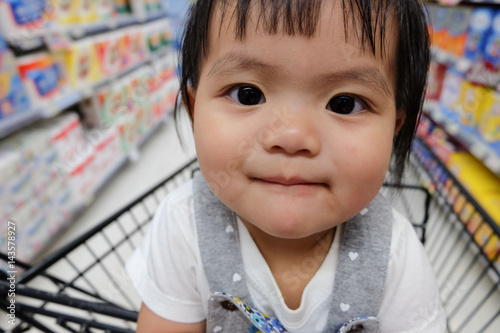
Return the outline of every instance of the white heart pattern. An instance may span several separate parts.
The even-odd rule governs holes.
[[[340,306],[341,310],[344,312],[348,311],[350,309],[350,305],[349,304],[341,303]]]
[[[351,261],[355,261],[358,258],[359,254],[355,252],[349,252],[349,259],[350,257]]]
[[[234,228],[230,225],[229,224],[225,230],[226,233],[232,233],[234,232]]]
[[[218,326],[216,326],[213,331],[214,332],[221,332],[222,331],[222,327]]]
[[[368,212],[368,208],[364,208],[360,213],[362,216],[366,215]]]
[[[241,281],[242,278],[241,275],[240,275],[237,273],[236,272],[233,276],[233,282],[237,282]]]

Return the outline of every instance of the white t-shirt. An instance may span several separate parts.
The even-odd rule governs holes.
[[[160,205],[144,239],[127,263],[127,271],[144,303],[156,314],[169,320],[187,323],[193,323],[205,320],[207,313],[210,290],[199,252],[194,214],[192,182],[190,181],[171,193]],[[446,329],[446,317],[441,305],[439,292],[433,270],[411,224],[399,213],[393,210],[394,220],[390,256],[384,294],[379,314],[381,332],[408,332],[443,333]],[[343,225],[338,227],[333,243],[326,258],[315,275],[304,290],[300,307],[295,310],[290,310],[283,301],[281,294],[268,266],[243,223],[238,221],[239,235],[248,289],[256,308],[264,312],[275,315],[289,332],[322,332],[327,321],[329,309],[329,299],[332,292],[337,262],[343,231]]]

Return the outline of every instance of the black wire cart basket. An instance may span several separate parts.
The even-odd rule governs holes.
[[[124,267],[125,262],[139,244],[159,204],[168,193],[191,178],[198,169],[197,161],[193,160],[159,184],[109,218],[37,264],[32,266],[16,261],[18,274],[15,280],[16,299],[15,304],[15,326],[8,322],[10,301],[8,294],[10,286],[8,270],[0,270],[1,309],[7,314],[0,322],[4,331],[15,332],[135,332],[138,312],[141,302],[125,272]],[[426,245],[438,237],[429,231],[442,232],[439,226],[427,225],[436,222],[432,211],[437,209],[436,194],[432,195],[427,188],[419,185],[402,185],[399,189],[394,190],[395,185],[385,184],[383,190],[393,203],[394,207],[407,216],[414,225],[420,238]],[[483,306],[471,309],[464,325],[462,310],[454,313],[449,312],[450,332],[493,332],[500,325],[498,315],[483,312]],[[445,285],[447,293],[453,295],[452,305],[456,306],[456,302],[468,302],[472,294],[477,299],[474,285],[467,290],[460,282],[454,289],[449,283]],[[454,315],[462,322],[457,331],[453,327]],[[467,323],[479,321],[480,325],[471,330]],[[498,302],[498,280],[492,293],[496,293],[494,301]],[[0,265],[8,261],[8,256],[0,254]],[[449,279],[450,270],[446,269],[444,277]],[[438,265],[437,270],[444,268]],[[436,261],[442,260],[430,257]]]

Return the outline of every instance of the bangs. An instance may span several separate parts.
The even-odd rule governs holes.
[[[258,19],[254,24],[267,34],[282,34],[292,36],[314,37],[323,8],[323,3],[329,0],[212,0],[213,8],[212,14],[219,13],[219,26],[221,27],[225,18],[229,15],[231,20],[234,20],[234,32],[237,39],[244,41],[250,16]],[[391,1],[342,0],[335,0],[341,2],[343,11],[345,37],[347,41],[352,33],[360,42],[363,49],[368,49],[375,55],[380,54],[383,58],[384,52],[386,25],[391,7]],[[204,55],[208,54],[208,38],[203,38],[203,51]],[[206,31],[210,30],[208,25]]]

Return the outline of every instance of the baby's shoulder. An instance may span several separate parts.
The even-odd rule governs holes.
[[[171,191],[165,196],[158,207],[151,227],[157,232],[161,231],[173,235],[178,235],[179,233],[192,236],[195,232],[193,201],[193,183],[191,179]]]
[[[180,185],[176,188],[169,192],[163,201],[163,205],[173,207],[184,204],[192,200],[193,196],[193,181],[194,180],[190,179],[184,183]]]

